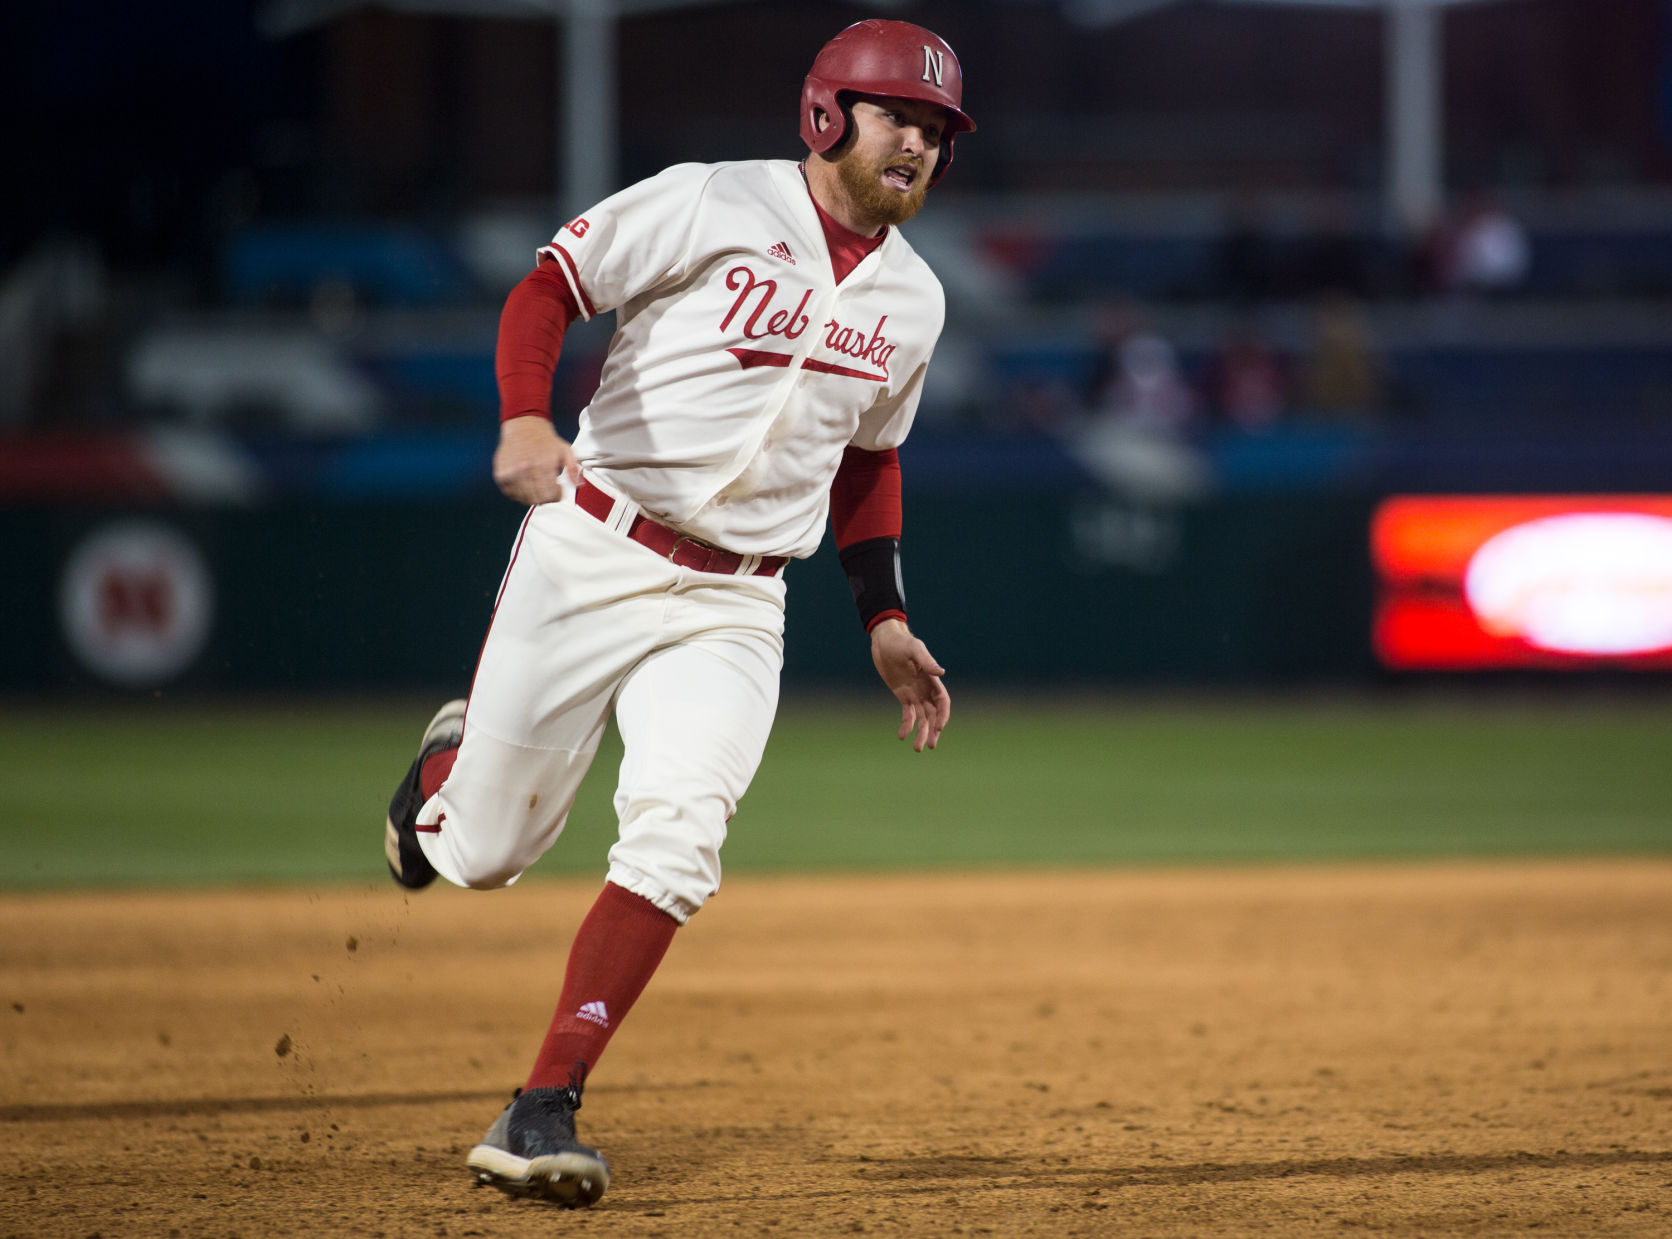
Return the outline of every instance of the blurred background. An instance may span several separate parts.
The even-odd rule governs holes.
[[[801,156],[794,109],[811,56],[848,22],[883,14],[931,26],[960,54],[977,131],[907,234],[948,288],[949,317],[905,463],[907,581],[914,618],[963,685],[1375,685],[1412,676],[1663,682],[1672,657],[1672,319],[1672,0],[944,0],[858,4],[639,0],[179,0],[163,8],[68,0],[0,14],[9,175],[0,243],[0,692],[34,698],[287,691],[458,692],[466,685],[519,512],[494,492],[487,468],[497,427],[492,351],[501,302],[559,223],[601,195],[677,161]],[[860,683],[871,673],[830,548],[791,570],[789,687]],[[597,379],[609,320],[570,333],[554,404],[570,425]]]

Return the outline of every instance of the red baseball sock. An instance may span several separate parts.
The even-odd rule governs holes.
[[[616,1027],[627,1014],[663,958],[680,923],[646,899],[607,883],[578,931],[570,951],[563,988],[555,1014],[525,1087],[563,1086],[578,1062],[586,1065],[581,1074],[595,1066]]]

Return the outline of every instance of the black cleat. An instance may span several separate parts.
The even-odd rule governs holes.
[[[431,720],[424,733],[418,756],[396,790],[391,800],[386,821],[385,852],[391,875],[398,884],[409,889],[420,889],[432,883],[438,874],[421,850],[416,831],[416,818],[425,800],[420,787],[420,772],[425,761],[435,754],[460,745],[466,705],[465,699],[456,699],[444,705]]]
[[[520,1090],[466,1159],[478,1185],[491,1185],[512,1196],[541,1198],[568,1208],[588,1207],[601,1197],[609,1183],[609,1166],[596,1150],[578,1142],[575,1132],[574,1112],[581,1107],[581,1088],[574,1075],[568,1086]]]

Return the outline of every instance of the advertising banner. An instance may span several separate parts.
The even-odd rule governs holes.
[[[1672,669],[1672,495],[1583,495],[1459,496],[1395,496],[1380,504],[1372,520],[1371,551],[1378,582],[1372,641],[1380,663],[1391,670],[1456,671],[1520,668],[1567,670],[1610,669]]]

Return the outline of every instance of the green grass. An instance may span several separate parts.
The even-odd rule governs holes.
[[[1609,704],[1587,699],[1171,701],[1161,698],[1066,702],[991,697],[962,700],[940,751],[916,756],[892,738],[894,711],[884,696],[847,702],[786,705],[761,772],[732,825],[728,870],[846,869],[1672,852],[1672,704],[1636,699]],[[0,888],[382,878],[381,820],[388,793],[408,762],[429,703],[7,709],[0,725]],[[563,838],[536,873],[599,873],[615,827],[609,801],[619,750],[612,733]]]

